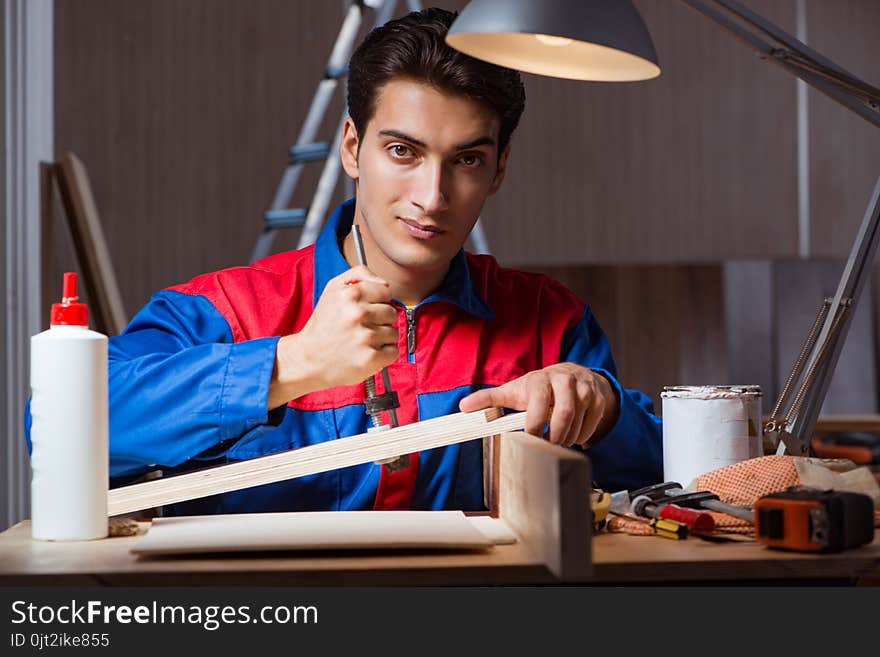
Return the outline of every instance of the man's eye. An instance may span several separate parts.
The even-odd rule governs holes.
[[[460,159],[461,163],[468,167],[474,167],[478,166],[482,163],[482,159],[480,156],[472,154],[463,155]]]
[[[399,144],[395,144],[390,149],[392,155],[398,158],[404,158],[412,155],[412,151],[409,147]]]

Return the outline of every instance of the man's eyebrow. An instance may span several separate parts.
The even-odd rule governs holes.
[[[427,147],[426,143],[422,141],[397,130],[389,129],[383,129],[385,130],[380,130],[378,134],[384,136],[388,136],[407,141],[421,147]]]
[[[454,146],[455,150],[465,150],[473,148],[484,145],[495,146],[495,141],[492,137],[484,136],[465,143]]]
[[[382,129],[378,134],[382,136],[387,136],[409,142],[420,147],[427,147],[426,143],[416,138],[399,131],[391,129]],[[485,145],[495,146],[495,140],[488,136],[483,136],[462,144],[454,145],[454,150],[458,151],[465,150]]]

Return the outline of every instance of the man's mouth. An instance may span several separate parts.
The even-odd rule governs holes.
[[[431,239],[443,233],[445,231],[435,226],[419,222],[414,219],[405,217],[398,217],[399,220],[403,222],[410,235],[419,239]]]

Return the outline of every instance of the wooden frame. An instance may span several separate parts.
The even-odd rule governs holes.
[[[588,460],[581,455],[516,430],[524,427],[525,412],[503,416],[499,408],[469,413],[458,413],[399,427],[385,432],[353,436],[237,463],[113,489],[108,493],[108,511],[111,516],[325,471],[489,436],[490,457],[484,466],[491,473],[488,480],[497,483],[497,493],[490,493],[489,498],[497,501],[497,512],[490,514],[503,520],[529,547],[530,552],[556,576],[566,580],[584,579],[590,575],[590,473]]]
[[[51,174],[56,178],[67,221],[79,265],[82,270],[80,279],[85,285],[89,301],[90,323],[97,331],[110,335],[119,335],[127,324],[127,320],[111,260],[109,255],[87,172],[82,162],[73,153],[65,152],[60,162],[50,165]],[[43,258],[48,257],[50,231],[43,241]],[[52,288],[44,284],[44,290]],[[49,221],[43,221],[44,227]],[[50,189],[50,183],[45,184]]]
[[[515,542],[502,541],[487,549],[428,551],[375,550],[354,553],[350,550],[250,552],[230,556],[221,554],[191,554],[165,558],[142,558],[133,553],[141,537],[137,535],[82,542],[49,542],[32,540],[29,521],[24,521],[0,535],[0,585],[19,585],[45,583],[158,586],[185,583],[236,585],[378,585],[382,586],[538,584],[581,581],[595,576],[591,538],[589,483],[591,479],[588,459],[578,452],[552,444],[517,430],[499,435],[500,518],[470,518],[482,530],[503,531],[516,536]],[[140,536],[149,528],[148,522],[137,523]],[[651,537],[636,537],[634,542],[650,541]],[[497,420],[484,425],[497,429]]]

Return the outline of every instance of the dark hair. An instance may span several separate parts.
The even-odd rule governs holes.
[[[384,84],[395,78],[409,78],[427,83],[443,92],[463,95],[483,104],[496,112],[500,119],[498,153],[503,151],[519,121],[525,102],[525,92],[521,77],[517,71],[472,58],[448,46],[444,40],[449,28],[458,14],[438,8],[428,8],[391,21],[372,30],[354,52],[350,61],[347,85],[349,113],[360,136],[364,134],[365,127],[374,114],[377,95]]]

